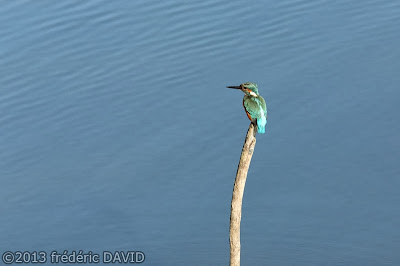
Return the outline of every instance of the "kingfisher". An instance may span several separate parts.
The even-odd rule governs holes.
[[[245,93],[243,100],[243,106],[245,110],[248,117],[253,124],[257,125],[257,129],[258,133],[265,133],[265,126],[267,122],[267,111],[266,104],[264,98],[259,95],[258,88],[257,84],[249,82],[242,84],[238,86],[228,86],[227,88],[235,89],[239,89]]]

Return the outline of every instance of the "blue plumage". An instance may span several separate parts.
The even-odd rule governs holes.
[[[265,132],[265,126],[267,122],[267,120],[265,116],[260,117],[262,118],[257,119],[257,123],[258,133],[260,133],[264,134]]]

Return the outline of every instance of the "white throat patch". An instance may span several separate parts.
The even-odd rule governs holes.
[[[250,95],[256,97],[257,97],[257,94],[255,92],[251,91],[250,90]]]

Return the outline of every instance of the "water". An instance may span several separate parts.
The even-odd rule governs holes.
[[[238,161],[249,122],[242,108],[242,93],[224,88],[248,81],[258,82],[260,93],[266,98],[269,114],[266,134],[258,136],[244,196],[242,227],[242,265],[400,265],[400,236],[399,177],[400,138],[399,134],[400,4],[396,1],[252,1],[242,2],[220,1],[93,1],[3,1],[0,10],[0,240],[0,250],[59,251],[141,250],[146,254],[145,265],[227,265],[229,260],[228,230],[231,194]]]

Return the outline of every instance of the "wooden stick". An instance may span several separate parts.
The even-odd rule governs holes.
[[[257,132],[253,123],[251,123],[249,127],[243,147],[238,167],[235,181],[233,190],[231,206],[230,227],[230,266],[240,266],[240,230],[241,216],[243,195],[249,167],[254,150],[256,142],[255,136]]]

